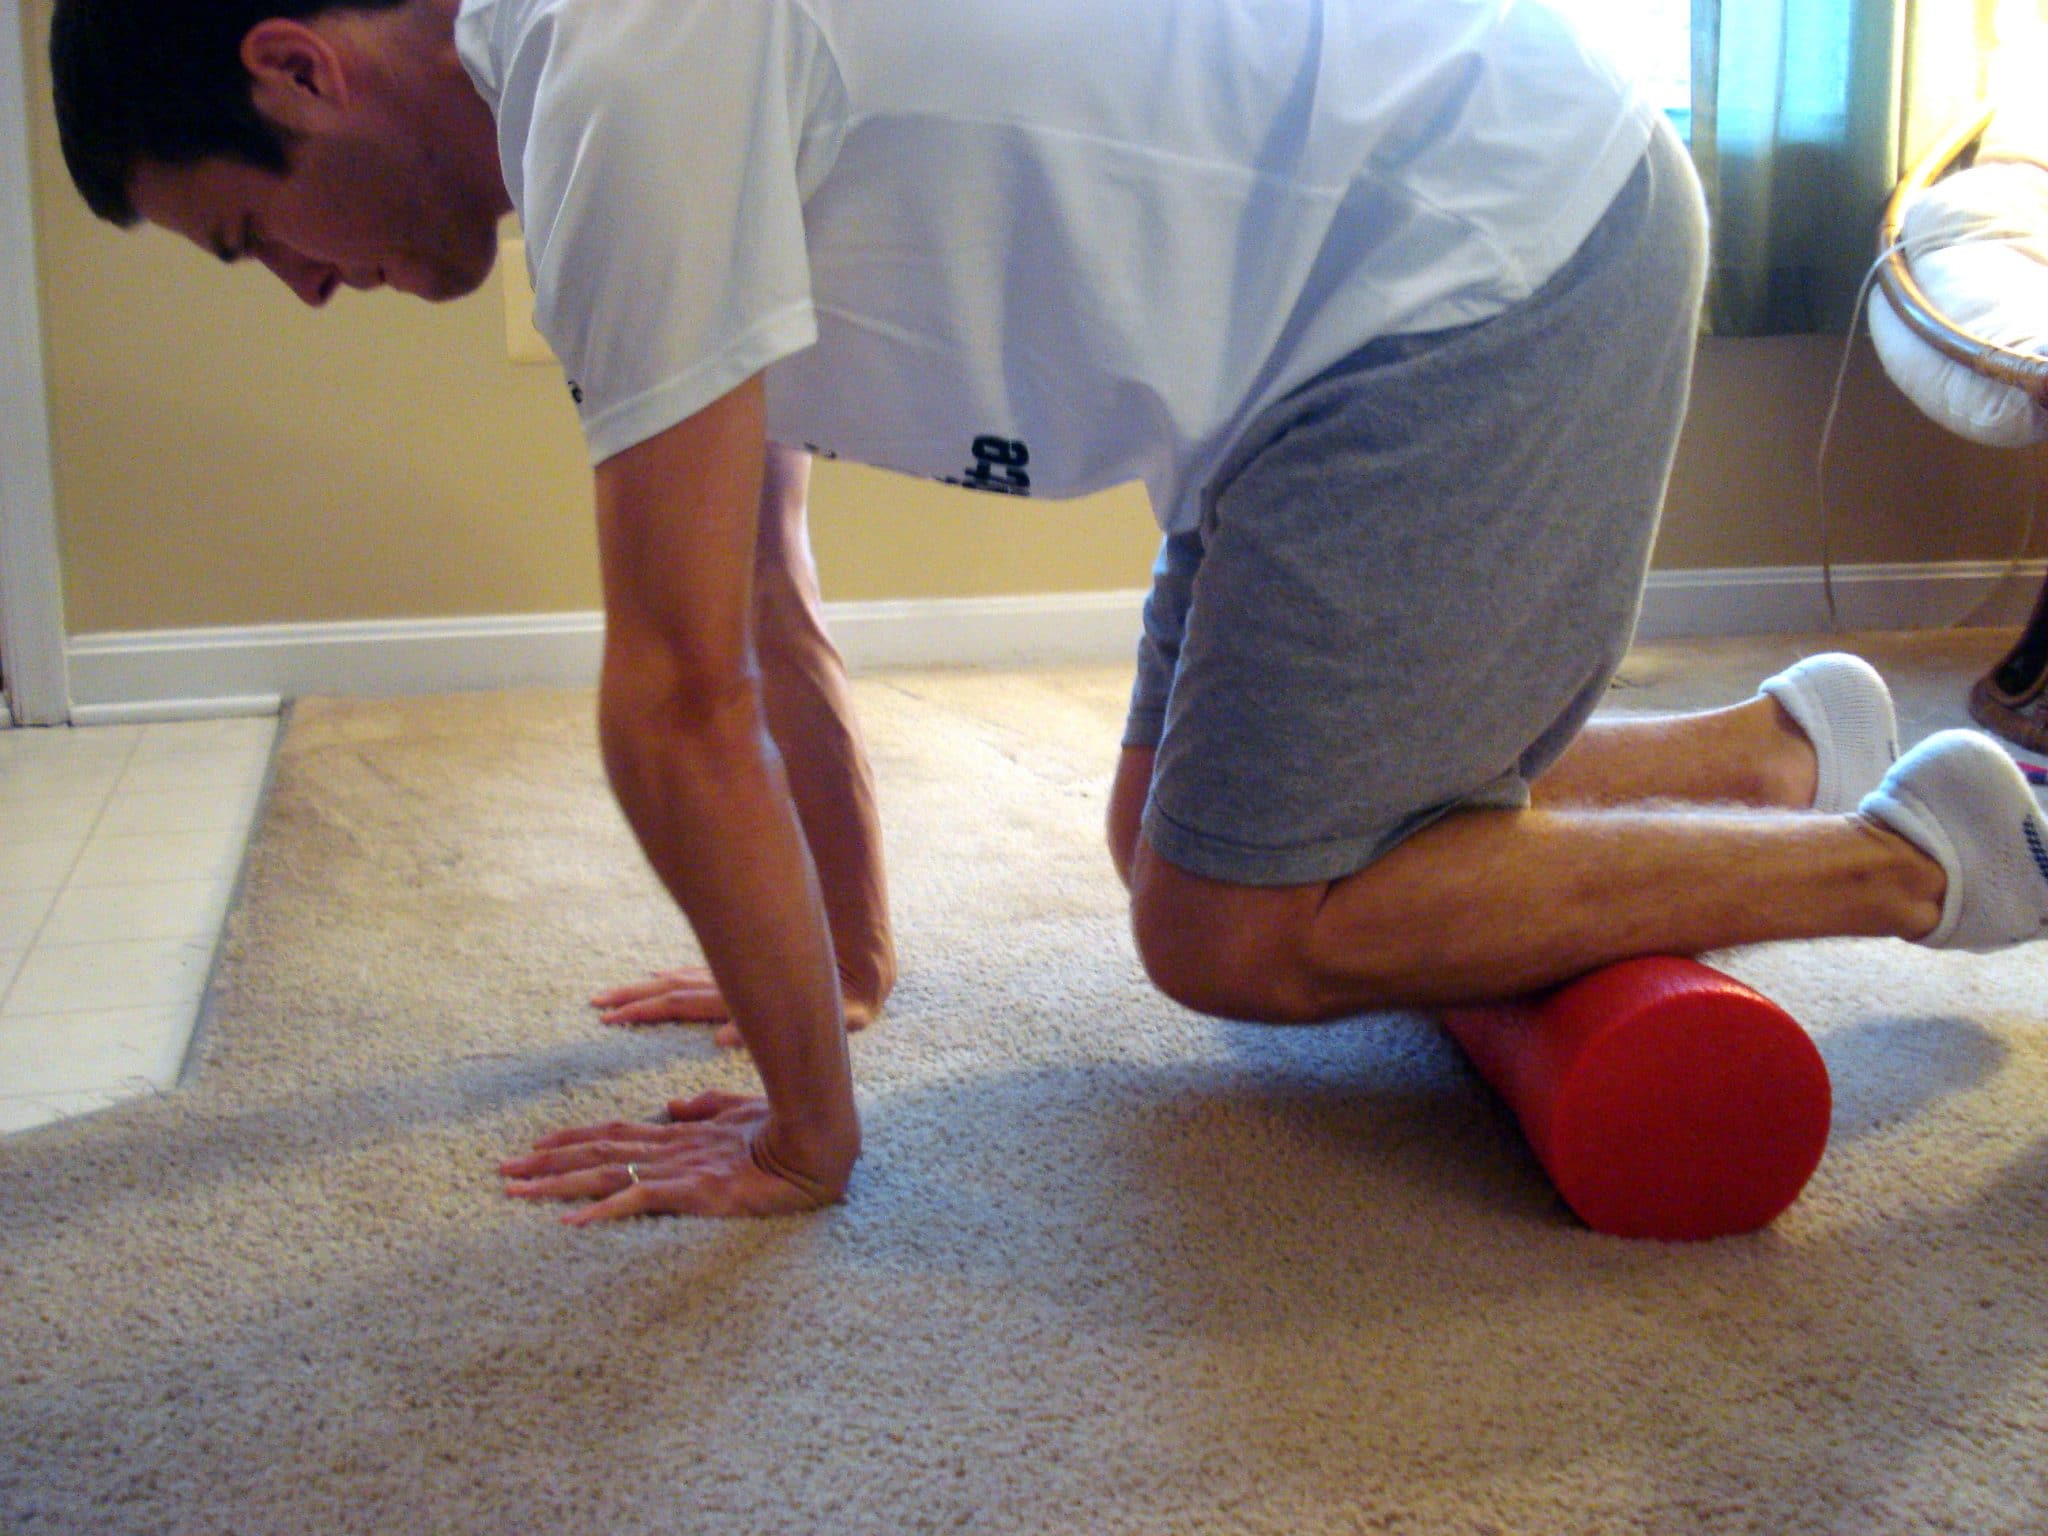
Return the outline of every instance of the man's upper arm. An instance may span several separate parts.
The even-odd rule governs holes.
[[[521,0],[490,43],[499,81],[501,149],[535,281],[535,322],[571,378],[593,463],[599,463],[816,340],[799,165],[806,126],[798,110],[829,66],[821,37],[801,6],[721,0]]]
[[[758,376],[692,416],[600,463],[596,470],[596,508],[607,625],[605,685],[608,698],[653,696],[686,712],[709,706],[752,676],[751,612],[764,450],[763,393]]]

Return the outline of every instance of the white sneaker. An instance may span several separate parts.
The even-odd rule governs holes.
[[[1904,837],[1939,862],[1949,878],[1941,921],[1921,943],[1934,947],[1987,952],[2048,935],[2048,821],[2026,779],[2009,755],[1986,734],[1957,730],[1931,736],[1900,760],[1860,807],[1862,814]]]
[[[1833,815],[1856,810],[1864,796],[1878,785],[1899,754],[1897,722],[1891,696],[1880,674],[1860,658],[1843,652],[1811,656],[1760,685],[1759,692],[1776,699],[1811,742],[1818,758],[1819,774],[1813,809]]]

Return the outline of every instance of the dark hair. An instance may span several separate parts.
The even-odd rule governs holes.
[[[287,169],[288,135],[256,111],[240,50],[248,31],[266,18],[304,20],[331,9],[388,9],[407,0],[57,0],[50,42],[55,107],[63,154],[74,183],[97,216],[125,227],[139,222],[128,186],[142,163],[183,166],[218,157],[282,175]]]

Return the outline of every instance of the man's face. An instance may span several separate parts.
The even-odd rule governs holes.
[[[398,153],[377,142],[336,143],[302,139],[290,146],[290,169],[281,176],[220,158],[178,167],[143,164],[128,189],[138,211],[150,222],[184,236],[223,260],[257,259],[308,305],[321,305],[341,286],[363,289],[387,287],[433,301],[457,298],[478,288],[492,271],[497,251],[497,209],[466,194],[429,148]]]

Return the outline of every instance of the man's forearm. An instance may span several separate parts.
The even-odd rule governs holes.
[[[840,980],[816,877],[784,773],[748,689],[715,706],[685,708],[607,690],[601,722],[606,765],[620,804],[656,871],[684,910],[756,1065],[779,1128],[774,1151],[808,1174],[840,1189],[860,1148],[840,1003]]]
[[[843,660],[828,637],[808,534],[807,505],[811,466],[808,454],[771,444],[765,454],[755,569],[754,630],[768,725],[781,752],[819,877],[849,1003],[878,1010],[895,983],[896,964],[873,779],[854,713]]]
[[[764,586],[759,648],[768,725],[778,746],[815,866],[848,998],[878,1011],[896,980],[896,958],[887,894],[880,822],[873,779],[852,706],[843,663],[823,629],[815,607],[796,594],[778,594]]]

